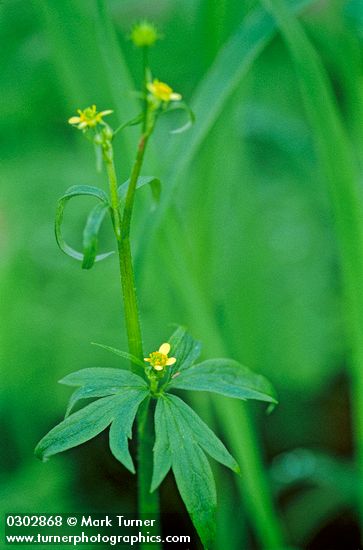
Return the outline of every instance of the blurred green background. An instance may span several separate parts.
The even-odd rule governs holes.
[[[93,0],[4,0],[0,5],[1,66],[0,171],[0,318],[1,418],[0,495],[3,511],[135,511],[135,479],[109,455],[106,434],[43,465],[32,456],[35,443],[62,417],[69,391],[55,382],[71,371],[88,366],[118,366],[118,359],[90,346],[91,340],[126,349],[116,260],[112,257],[88,272],[57,250],[53,230],[56,200],[68,186],[81,183],[106,187],[105,175],[96,173],[92,148],[65,121],[77,110],[95,102],[100,109],[114,109],[113,126],[139,112],[135,90],[140,89],[141,59],[128,37],[131,24],[145,16],[156,23],[164,38],[150,52],[154,76],[171,84],[195,108],[196,126],[187,134],[171,137],[167,131],[180,121],[168,116],[155,133],[143,173],[162,177],[164,198],[159,213],[151,212],[148,191],[140,191],[134,233],[134,247],[145,350],[149,351],[168,337],[174,323],[184,323],[203,344],[203,357],[212,357],[219,338],[230,356],[269,377],[278,391],[281,405],[268,417],[256,403],[248,405],[255,418],[266,473],[288,544],[302,548],[357,548],[359,541],[354,505],[350,395],[338,254],[329,197],[318,163],[291,59],[280,37],[261,34],[258,53],[247,70],[243,44],[249,39],[243,28],[249,16],[262,18],[259,2],[230,0],[108,0],[105,7]],[[362,156],[362,77],[363,1],[310,1],[299,17],[328,71],[354,154],[359,161]],[[220,510],[216,548],[224,546],[245,550],[260,548],[231,475],[225,472],[219,479]],[[127,130],[115,146],[119,172],[126,180],[136,142],[135,130]],[[72,205],[66,211],[66,236],[75,246],[79,244],[88,206]],[[181,513],[182,527],[196,538],[169,475],[162,492],[162,509]],[[110,227],[103,228],[101,249],[112,246]],[[206,419],[208,404],[201,395],[198,410]],[[232,60],[226,54],[234,41],[241,42]],[[224,429],[214,420],[222,440]]]

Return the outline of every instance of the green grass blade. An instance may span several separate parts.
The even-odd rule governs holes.
[[[361,523],[363,528],[363,377],[362,373],[363,363],[363,214],[361,206],[362,198],[354,160],[327,74],[316,52],[299,23],[291,14],[282,0],[262,0],[263,5],[273,14],[276,19],[295,65],[299,85],[314,139],[320,165],[329,189],[335,220],[337,238],[340,252],[341,266],[345,297],[347,332],[352,352],[351,365],[353,377],[353,403],[357,458],[360,475],[360,485],[359,504]]]

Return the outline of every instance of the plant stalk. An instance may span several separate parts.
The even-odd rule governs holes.
[[[110,154],[105,154],[104,156],[109,182],[113,224],[117,242],[122,292],[129,351],[133,355],[143,360],[143,352],[141,328],[138,309],[130,239],[131,220],[137,181],[141,170],[146,144],[152,130],[151,126],[149,131],[141,136],[138,147],[135,162],[132,170],[124,207],[121,215],[120,200],[118,193],[117,179],[112,153],[112,149],[110,145]],[[137,416],[137,442],[138,448],[137,452],[138,468],[138,513],[140,518],[150,518],[159,520],[159,498],[158,491],[150,492],[152,472],[152,453],[154,438],[154,433],[150,403],[150,398],[143,403]],[[140,374],[140,369],[131,364],[131,370]],[[148,544],[140,543],[140,549],[149,548]],[[160,545],[154,545],[155,550],[159,550]]]

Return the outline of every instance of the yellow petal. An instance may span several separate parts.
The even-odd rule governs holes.
[[[85,121],[81,122],[78,126],[78,129],[82,129],[86,128],[88,124],[86,123],[88,122],[84,122]]]
[[[182,99],[182,95],[178,93],[172,93],[170,96],[170,100],[173,101],[178,101]]]
[[[152,360],[149,358],[144,358],[144,361],[149,362]]]
[[[177,359],[175,357],[171,357],[167,359],[166,364],[168,366],[170,366],[176,363]]]
[[[161,365],[154,365],[154,366],[153,368],[157,371],[162,371],[164,367]]]
[[[79,116],[74,116],[70,118],[69,117],[68,122],[70,124],[78,124],[80,121],[81,120]]]
[[[103,111],[102,111],[98,114],[102,117],[113,113],[113,110],[105,110]]]
[[[160,346],[159,351],[159,352],[163,354],[163,355],[167,355],[169,353],[170,349],[170,344],[168,343],[164,343]]]

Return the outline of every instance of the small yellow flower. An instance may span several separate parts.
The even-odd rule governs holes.
[[[68,119],[69,124],[74,125],[79,129],[83,130],[94,127],[103,122],[103,117],[113,113],[113,110],[108,110],[97,112],[96,105],[92,105],[92,106],[85,109],[83,111],[79,109],[77,111],[79,116],[74,116]]]
[[[144,20],[139,23],[135,25],[132,29],[130,37],[136,47],[148,47],[154,45],[156,41],[160,38],[160,36],[155,26],[151,23],[146,20]]]
[[[167,102],[174,101],[178,101],[182,99],[181,94],[175,93],[171,87],[165,83],[158,80],[154,79],[152,83],[147,83],[147,88],[153,97],[154,98],[160,101]]]
[[[150,363],[150,364],[156,371],[160,371],[164,370],[165,366],[170,366],[176,363],[176,357],[168,357],[169,352],[171,347],[169,343],[163,343],[160,347],[158,351],[150,353],[149,357],[143,360]]]

